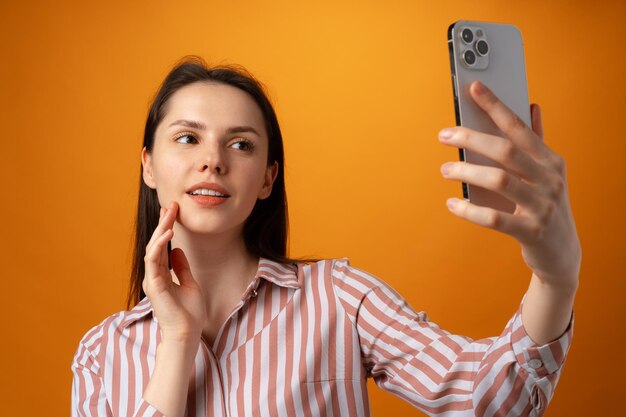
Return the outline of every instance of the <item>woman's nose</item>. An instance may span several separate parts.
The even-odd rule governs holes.
[[[201,171],[208,170],[217,174],[224,174],[226,171],[225,157],[221,149],[216,148],[218,147],[213,147],[204,153],[201,163]]]

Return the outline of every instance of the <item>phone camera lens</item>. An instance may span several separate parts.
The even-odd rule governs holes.
[[[462,38],[464,42],[468,43],[468,44],[472,42],[474,38],[473,33],[470,29],[466,28],[462,30],[461,35]]]
[[[479,40],[476,44],[476,49],[479,55],[483,56],[487,55],[489,48],[488,44],[487,42],[483,40]]]
[[[468,65],[472,65],[474,64],[476,60],[476,56],[474,52],[470,50],[466,50],[463,54],[463,57],[465,61]]]

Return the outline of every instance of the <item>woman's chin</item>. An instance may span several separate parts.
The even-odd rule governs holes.
[[[213,235],[217,236],[232,231],[232,227],[221,222],[213,221],[208,221],[205,219],[200,219],[196,218],[192,219],[187,219],[183,217],[176,222],[176,226],[174,232],[179,232],[197,235],[205,235],[209,236]]]

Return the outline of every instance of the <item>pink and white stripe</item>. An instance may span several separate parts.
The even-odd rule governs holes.
[[[189,383],[186,417],[219,416],[370,416],[366,378],[373,378],[378,386],[407,401],[428,415],[453,417],[542,415],[554,393],[573,336],[573,316],[567,331],[557,340],[542,346],[535,345],[522,327],[521,304],[500,336],[476,340],[446,332],[430,321],[424,312],[417,312],[395,291],[381,279],[350,265],[347,258],[320,261],[313,264],[282,264],[261,257],[255,277],[210,346],[204,341],[200,343]],[[144,298],[136,307],[109,317],[86,333],[80,342],[73,363],[72,416],[164,416],[141,397],[154,368],[156,348],[160,340],[159,328],[148,299]]]

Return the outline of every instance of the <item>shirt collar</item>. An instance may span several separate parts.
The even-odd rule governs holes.
[[[301,274],[298,273],[300,265],[291,263],[279,263],[266,258],[260,257],[256,274],[254,280],[262,278],[279,286],[297,289],[301,288],[302,282]],[[130,310],[120,324],[121,328],[125,328],[132,323],[142,318],[152,314],[153,308],[148,298],[144,297],[134,308]]]

